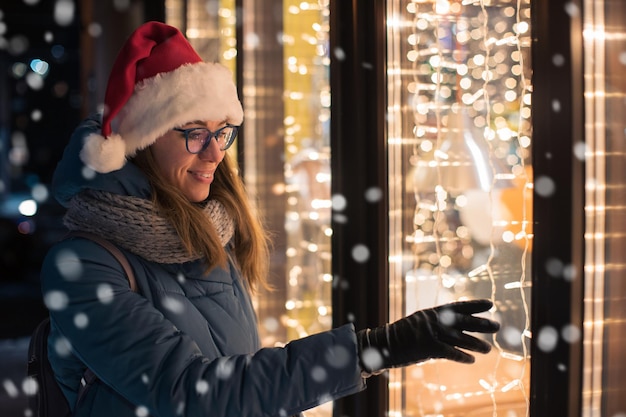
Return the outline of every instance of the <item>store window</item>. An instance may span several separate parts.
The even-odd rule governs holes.
[[[476,365],[468,366],[446,361],[435,361],[390,372],[390,416],[492,416],[497,409],[498,415],[524,416],[528,409],[530,356],[530,265],[532,246],[532,162],[530,34],[530,1],[493,0],[476,2],[458,1],[397,0],[388,2],[388,111],[390,234],[390,318],[394,319],[416,310],[460,299],[490,298],[496,303],[491,315],[502,323],[502,330],[490,340],[495,347],[490,354],[477,357]]]

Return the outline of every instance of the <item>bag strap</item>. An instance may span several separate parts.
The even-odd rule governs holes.
[[[127,278],[129,282],[130,288],[133,292],[138,292],[138,288],[133,270],[127,258],[117,246],[100,236],[90,232],[80,231],[70,231],[66,236],[66,238],[75,237],[80,237],[94,241],[109,251],[114,256],[124,269]],[[78,391],[76,402],[76,408],[80,405],[88,389],[98,378],[92,370],[87,367],[81,379],[81,384]]]
[[[82,237],[93,241],[99,244],[109,251],[114,256],[124,269],[132,291],[137,292],[138,290],[136,280],[131,266],[127,258],[117,246],[100,236],[90,232],[80,231],[70,231],[66,237]]]

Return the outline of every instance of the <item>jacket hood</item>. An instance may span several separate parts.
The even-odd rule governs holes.
[[[52,181],[52,194],[61,205],[67,207],[70,200],[81,191],[88,189],[107,192],[122,195],[149,199],[151,195],[151,187],[148,179],[135,164],[127,162],[121,169],[103,174],[97,172],[85,165],[79,155],[81,150],[88,135],[99,132],[101,128],[101,115],[93,115],[81,122],[73,133],[60,161],[55,170]]]

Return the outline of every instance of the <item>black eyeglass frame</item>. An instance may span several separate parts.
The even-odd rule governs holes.
[[[172,130],[183,133],[185,139],[186,149],[189,153],[194,154],[198,154],[206,150],[211,142],[211,140],[215,138],[216,142],[218,136],[224,129],[229,128],[233,129],[233,134],[228,142],[224,146],[220,148],[221,151],[225,151],[229,149],[232,145],[237,136],[240,126],[227,124],[213,132],[209,129],[205,127],[198,127],[186,129],[176,128]],[[209,133],[208,140],[205,141],[201,148],[198,152],[192,152],[189,148],[189,134],[197,130],[205,130]]]

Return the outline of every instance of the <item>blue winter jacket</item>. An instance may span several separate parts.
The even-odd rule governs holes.
[[[233,264],[205,275],[200,261],[180,264],[158,264],[124,251],[134,271],[141,293],[132,292],[122,267],[108,251],[96,243],[82,238],[71,238],[57,243],[49,252],[42,268],[42,290],[51,315],[51,332],[49,351],[51,364],[76,417],[135,417],[139,416],[172,417],[188,416],[233,417],[289,416],[327,401],[357,392],[365,388],[358,364],[356,338],[353,326],[349,325],[291,342],[283,348],[260,348],[255,314],[243,280]],[[145,198],[150,197],[150,186],[145,176],[130,162],[120,170],[108,174],[86,175],[78,154],[86,134],[100,129],[99,120],[92,118],[82,123],[75,131],[55,172],[52,193],[64,206],[79,191],[86,188]],[[99,378],[76,407],[77,394],[86,366]]]

